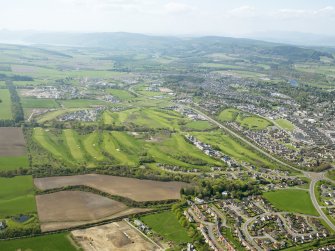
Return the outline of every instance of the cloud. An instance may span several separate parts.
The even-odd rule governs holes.
[[[274,16],[281,18],[302,18],[323,17],[335,17],[335,8],[332,6],[328,6],[326,7],[314,10],[312,9],[281,9],[274,13]]]
[[[171,2],[164,5],[164,9],[167,13],[178,14],[186,13],[194,11],[196,8],[190,5],[185,4],[183,3]]]
[[[227,13],[229,17],[247,18],[254,17],[256,16],[256,8],[252,6],[246,5],[233,9],[229,10]]]

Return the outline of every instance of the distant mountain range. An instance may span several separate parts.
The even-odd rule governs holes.
[[[39,45],[50,45],[80,47],[105,48],[112,50],[135,52],[144,52],[166,54],[185,57],[198,55],[201,56],[211,53],[229,53],[253,56],[278,56],[290,61],[309,60],[319,60],[321,56],[333,57],[334,50],[330,48],[312,48],[296,46],[250,39],[212,36],[200,37],[187,37],[159,36],[152,36],[140,34],[118,32],[112,33],[68,33],[62,32],[54,33],[23,31],[25,32],[15,32],[3,30],[0,33],[0,42],[5,43],[15,43]]]

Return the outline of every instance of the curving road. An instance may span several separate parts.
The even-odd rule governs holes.
[[[323,211],[319,204],[318,203],[317,199],[315,195],[315,188],[316,184],[320,179],[313,179],[310,184],[310,196],[313,204],[316,209],[324,221],[335,231],[335,225],[329,219]]]

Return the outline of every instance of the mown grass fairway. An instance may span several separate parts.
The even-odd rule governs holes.
[[[278,119],[274,121],[283,129],[289,131],[293,131],[295,127],[291,122],[285,119]]]
[[[81,150],[81,146],[79,142],[78,136],[75,131],[70,129],[67,129],[63,131],[65,140],[69,150],[73,158],[78,161],[82,161],[84,157],[84,155]]]
[[[33,182],[31,176],[17,176],[13,178],[0,178],[0,217],[13,216],[19,214],[29,213],[36,212],[36,207],[34,195]]]
[[[109,132],[105,131],[103,134],[103,139],[102,148],[115,159],[116,163],[124,165],[134,166],[139,164],[139,154],[141,150],[141,146],[140,142],[133,137],[129,135],[125,132]]]
[[[222,166],[223,163],[210,157],[206,155],[200,150],[193,145],[186,141],[183,135],[178,134],[174,134],[170,137],[166,137],[157,142],[153,142],[151,147],[148,152],[157,162],[186,167],[193,168],[197,167],[206,168],[206,165],[211,165]]]
[[[72,245],[69,234],[67,233],[60,233],[56,234],[53,234],[35,237],[28,238],[24,238],[13,240],[0,241],[0,250],[9,251],[16,251],[20,250],[25,251],[60,251],[58,250],[65,251],[73,251],[82,250]]]
[[[232,157],[238,161],[245,161],[252,164],[256,166],[265,166],[273,168],[275,165],[263,157],[253,151],[248,147],[241,144],[229,135],[224,133],[220,131],[214,131],[212,132],[206,132],[202,133],[196,132],[192,132],[191,134],[197,137],[200,141],[219,147],[222,152]]]
[[[187,234],[186,230],[182,227],[178,221],[177,217],[170,211],[166,211],[166,212],[159,213],[146,216],[142,217],[141,218],[142,221],[157,233],[162,236],[166,239],[177,243],[184,243],[189,242],[192,240],[191,239]]]
[[[139,127],[149,128],[153,129],[164,128],[172,130],[179,130],[179,126],[178,122],[179,122],[185,119],[177,112],[164,110],[160,109],[150,108],[145,109],[141,108],[142,109],[129,109],[124,111],[118,112],[105,112],[103,116],[103,120],[105,124],[120,125],[118,126],[124,125],[128,126],[133,125]]]
[[[12,118],[11,103],[10,94],[8,90],[6,89],[0,89],[0,119],[3,120],[11,120]]]
[[[295,189],[284,189],[282,190],[273,191],[264,193],[263,196],[278,209],[282,211],[292,212],[318,216],[317,212],[313,205],[308,191],[301,190]]]

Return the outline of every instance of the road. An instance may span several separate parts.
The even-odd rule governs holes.
[[[270,154],[259,147],[255,145],[238,134],[225,126],[207,115],[201,111],[193,107],[190,107],[188,106],[186,107],[192,109],[219,127],[225,130],[235,137],[247,144],[249,146],[250,146],[255,149],[259,152],[263,154],[269,158],[282,165],[292,169],[300,173],[302,172],[301,170],[286,163],[276,158]]]
[[[315,188],[316,184],[320,179],[313,179],[310,184],[310,196],[313,204],[316,209],[324,221],[335,231],[335,226],[329,219],[323,211],[319,204],[318,203],[317,199],[315,195]]]
[[[235,132],[214,119],[210,117],[198,109],[194,107],[182,105],[186,108],[192,109],[193,110],[204,117],[209,121],[216,125],[220,128],[223,129],[249,146],[281,165],[289,168],[303,174],[303,175],[311,180],[309,189],[310,197],[314,206],[320,215],[320,216],[335,232],[335,226],[324,213],[317,200],[315,194],[315,188],[317,181],[322,180],[326,180],[335,183],[335,181],[331,180],[325,176],[325,172],[319,173],[305,172],[278,159],[269,153],[265,151],[253,143],[241,136]],[[249,242],[252,238],[248,232],[247,227],[248,224],[244,223],[242,229],[247,238]],[[128,90],[133,94],[142,96],[142,95],[134,91],[131,86]],[[255,245],[255,241],[250,242]],[[255,246],[259,248],[257,244]]]

